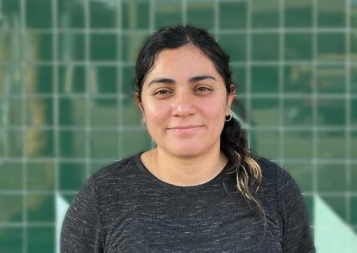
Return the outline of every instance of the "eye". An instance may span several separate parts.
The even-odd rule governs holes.
[[[172,93],[170,90],[166,89],[162,89],[158,90],[154,92],[154,96],[158,96],[162,95],[160,96],[164,95],[168,95]]]
[[[204,86],[200,86],[196,88],[195,91],[202,93],[203,92],[207,92],[213,90],[211,88]]]

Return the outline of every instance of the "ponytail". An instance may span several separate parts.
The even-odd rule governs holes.
[[[262,180],[262,173],[259,165],[249,150],[245,134],[239,122],[232,117],[231,121],[226,121],[221,135],[221,149],[228,158],[229,162],[232,166],[232,173],[234,173],[236,180],[237,189],[247,200],[253,204],[255,209],[264,216],[264,212],[262,204],[256,198],[255,194],[258,190]]]

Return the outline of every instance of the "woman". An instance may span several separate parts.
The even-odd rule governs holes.
[[[302,196],[295,182],[286,172],[270,161],[256,157],[249,152],[246,140],[238,122],[232,117],[231,107],[235,91],[229,68],[229,58],[206,31],[189,25],[158,30],[146,41],[139,54],[136,67],[136,100],[143,114],[143,121],[156,144],[155,148],[105,167],[91,177],[75,199],[67,213],[62,229],[61,252],[314,252],[307,215]]]

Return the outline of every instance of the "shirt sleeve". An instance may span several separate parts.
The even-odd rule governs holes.
[[[67,212],[62,226],[60,244],[60,253],[71,253],[75,252],[80,253],[99,253],[103,252],[103,243],[102,239],[100,218],[98,208],[93,182],[89,179],[75,198]]]
[[[277,195],[282,227],[283,238],[282,243],[283,253],[308,253],[315,252],[314,244],[311,236],[310,227],[306,206],[300,190],[293,178],[285,171],[281,169],[282,170],[278,170],[278,184]]]

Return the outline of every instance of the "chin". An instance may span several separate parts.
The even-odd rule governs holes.
[[[174,156],[183,158],[187,158],[199,156],[202,152],[199,149],[190,147],[184,147],[177,149],[177,148],[171,151],[170,154],[171,152]]]

